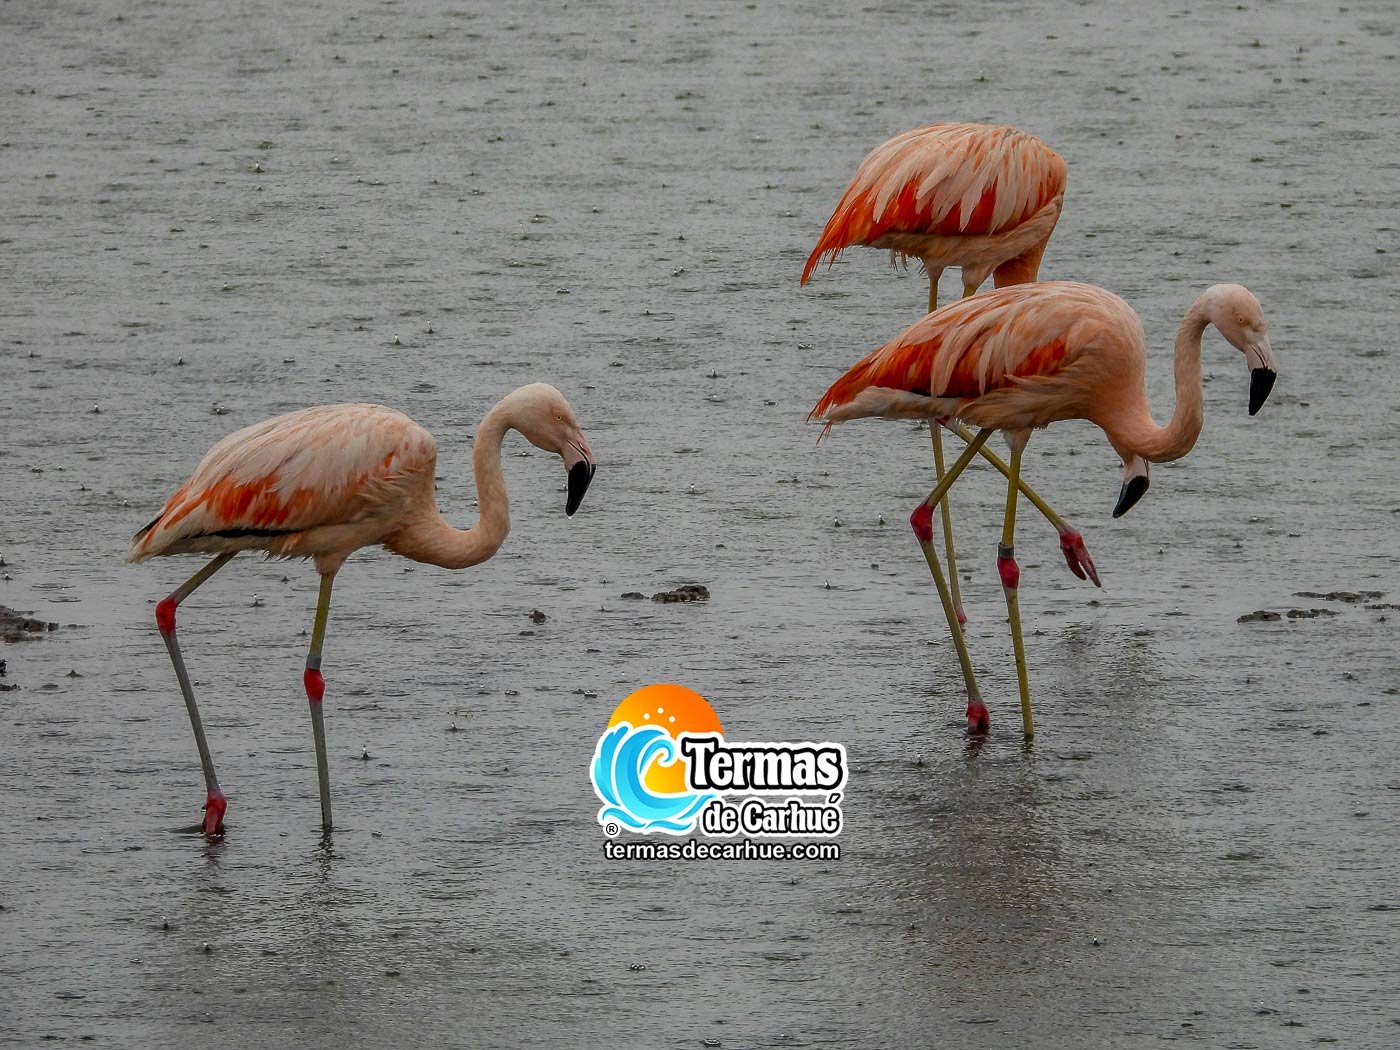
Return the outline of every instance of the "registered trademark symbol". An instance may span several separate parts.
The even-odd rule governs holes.
[[[617,836],[620,832],[620,828],[618,824],[610,821],[605,824],[603,829],[606,835],[610,837]]]

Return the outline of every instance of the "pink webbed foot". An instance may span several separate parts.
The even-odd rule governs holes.
[[[216,790],[211,790],[204,807],[205,812],[202,830],[207,840],[212,843],[222,841],[224,834],[223,818],[227,807],[226,797],[220,792]]]
[[[966,711],[967,721],[967,731],[970,736],[984,736],[989,734],[990,726],[989,711],[983,702],[979,699],[969,699]]]
[[[1070,570],[1079,578],[1091,580],[1095,586],[1102,587],[1093,562],[1084,544],[1082,534],[1072,529],[1066,529],[1060,533],[1060,546]]]

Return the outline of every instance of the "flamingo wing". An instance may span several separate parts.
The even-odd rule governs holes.
[[[1140,320],[1125,302],[1101,288],[1071,282],[1048,282],[1007,287],[967,298],[928,315],[853,366],[827,390],[808,418],[848,418],[881,412],[841,411],[842,406],[854,405],[864,392],[873,389],[908,393],[920,399],[945,399],[943,406],[924,401],[922,414],[940,414],[950,401],[985,404],[1003,394],[1021,393],[1068,398],[1082,391],[1088,381],[1086,353],[1102,341],[1097,333],[1129,331],[1142,341]],[[898,398],[884,406],[920,404],[908,398]],[[861,402],[875,406],[879,400],[868,396]]]
[[[320,526],[354,524],[393,505],[409,479],[432,478],[437,447],[430,433],[403,414],[378,404],[346,404],[308,408],[255,424],[224,437],[207,452],[189,479],[172,495],[155,519],[135,535],[127,560],[138,561],[163,553],[178,553],[185,544],[204,541],[192,549],[205,549],[209,540],[284,537]]]
[[[888,232],[946,235],[998,235],[1024,222],[1064,191],[1068,171],[1062,158],[1039,139],[1013,128],[960,123],[934,125],[905,132],[877,147],[861,163],[807,260],[801,280],[804,285],[823,257],[833,261],[848,246],[872,243]]]

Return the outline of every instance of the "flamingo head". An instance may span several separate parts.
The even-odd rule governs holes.
[[[541,383],[519,388],[511,397],[516,403],[512,425],[536,447],[560,455],[564,462],[568,477],[566,514],[572,516],[580,505],[596,470],[596,461],[571,406],[557,388]]]
[[[1207,317],[1227,340],[1244,354],[1251,373],[1249,415],[1255,415],[1267,399],[1276,379],[1276,368],[1261,307],[1256,297],[1241,285],[1217,285],[1207,290],[1203,298],[1208,300]]]

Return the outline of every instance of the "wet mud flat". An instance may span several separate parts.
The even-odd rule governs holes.
[[[722,5],[714,9],[362,3],[248,8],[157,0],[114,9],[59,2],[0,5],[7,103],[0,107],[0,478],[0,603],[44,623],[87,625],[1,646],[5,759],[0,769],[0,1046],[687,1046],[1288,1047],[1392,1047],[1397,1029],[1397,647],[1395,601],[1399,376],[1392,364],[1397,40],[1389,3],[1143,6],[1130,17],[1077,4]],[[1266,408],[1246,416],[1247,372],[1218,339],[1205,346],[1206,428],[1189,458],[1160,468],[1132,514],[1112,520],[1120,465],[1093,427],[1066,423],[1032,438],[1025,475],[1086,537],[1105,589],[1069,576],[1052,530],[1024,515],[1016,541],[1039,739],[1023,747],[994,555],[1005,484],[977,468],[953,492],[970,643],[993,717],[987,742],[966,741],[960,676],[907,515],[933,484],[927,432],[899,423],[840,426],[819,447],[805,414],[838,372],[918,317],[924,278],[856,250],[799,289],[801,264],[857,161],[889,134],[941,118],[1015,123],[1054,144],[1071,170],[1064,212],[1041,273],[1111,287],[1144,317],[1154,412],[1170,413],[1170,342],[1184,308],[1210,282],[1242,281],[1262,300],[1281,374]],[[186,834],[204,796],[188,724],[152,611],[196,563],[122,564],[126,544],[212,443],[237,427],[308,404],[369,399],[404,409],[439,438],[439,500],[455,525],[472,521],[471,434],[499,395],[533,379],[555,383],[577,409],[601,464],[584,508],[565,520],[556,476],[523,440],[506,447],[513,532],[496,560],[455,575],[366,550],[342,572],[325,648],[326,712],[338,829],[322,844],[302,672],[316,589],[310,567],[240,557],[182,607],[180,631],[230,812],[222,846]],[[841,741],[852,762],[839,864],[624,864],[604,859],[587,765],[613,706],[638,685],[672,680],[706,695],[735,739]],[[688,583],[708,589],[706,602],[635,601]]]

